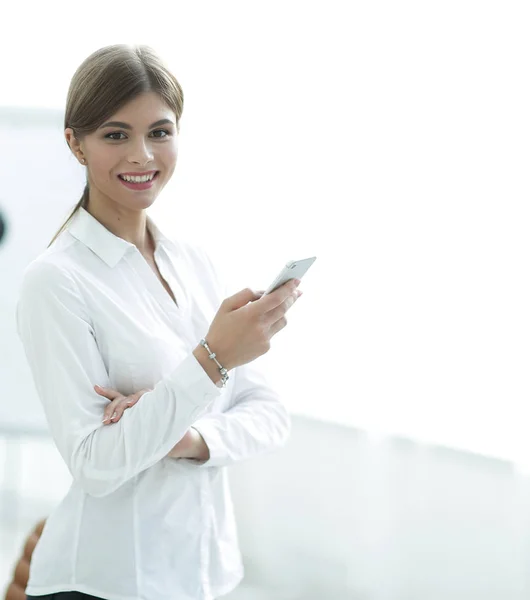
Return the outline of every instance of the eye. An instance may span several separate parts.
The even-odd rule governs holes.
[[[110,139],[114,141],[120,141],[124,138],[120,138],[110,137],[113,136],[124,135],[123,132],[114,132],[104,135],[105,139]],[[153,134],[159,132],[163,132],[167,135],[161,136],[155,136],[156,138],[161,139],[170,136],[171,134],[168,130],[162,129],[157,129],[152,132]]]
[[[157,129],[159,130],[154,130],[153,133],[160,132],[164,132],[166,135],[162,137],[169,137],[167,136],[171,135],[169,131],[164,129]]]
[[[110,136],[119,135],[123,135],[122,132],[114,132],[109,134],[108,134],[104,136],[106,140],[107,139],[111,139],[115,141],[120,141],[117,139]]]

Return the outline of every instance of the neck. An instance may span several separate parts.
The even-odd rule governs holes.
[[[85,209],[105,227],[113,234],[135,245],[143,256],[148,257],[153,256],[155,248],[154,240],[148,229],[147,222],[147,215],[145,210],[135,211],[128,210],[121,207],[117,208],[89,201]]]

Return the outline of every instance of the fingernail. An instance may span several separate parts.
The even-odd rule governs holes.
[[[112,419],[114,419],[117,415],[117,414],[115,411],[111,418]]]
[[[109,419],[107,416],[102,422],[104,423],[108,421]]]

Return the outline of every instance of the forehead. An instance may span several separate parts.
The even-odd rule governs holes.
[[[118,120],[127,122],[132,124],[145,125],[147,126],[156,120],[166,118],[175,121],[175,115],[173,111],[156,92],[146,92],[133,99],[123,106],[111,116],[111,120]]]

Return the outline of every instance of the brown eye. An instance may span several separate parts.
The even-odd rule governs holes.
[[[121,141],[115,138],[110,137],[110,136],[119,135],[123,135],[122,132],[112,132],[114,133],[107,134],[105,137],[105,139],[111,139],[117,141]]]
[[[168,137],[170,134],[170,132],[164,129],[157,129],[159,130],[155,130],[153,133],[159,132],[163,132],[167,135],[161,136],[154,136],[157,137]]]

